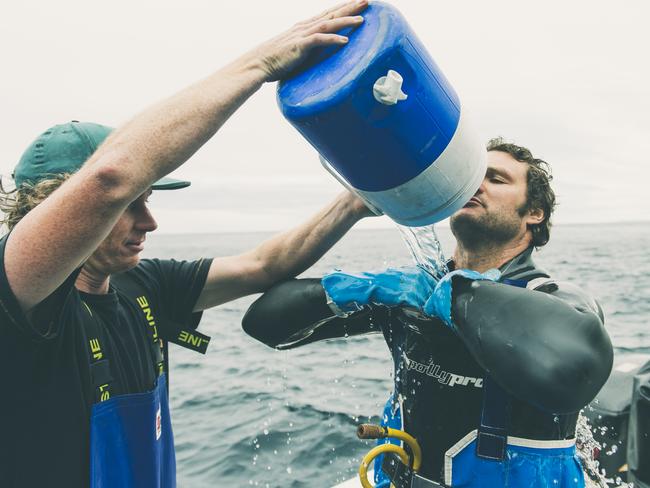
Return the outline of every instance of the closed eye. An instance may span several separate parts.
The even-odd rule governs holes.
[[[509,183],[513,181],[512,177],[506,171],[492,167],[488,167],[486,174],[486,178],[492,183],[505,184]]]

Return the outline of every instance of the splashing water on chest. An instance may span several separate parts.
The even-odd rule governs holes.
[[[399,231],[412,257],[416,264],[425,270],[435,278],[439,279],[447,273],[448,269],[444,255],[433,225],[418,227],[409,227],[396,224]]]

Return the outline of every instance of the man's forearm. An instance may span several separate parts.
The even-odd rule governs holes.
[[[364,217],[372,214],[359,199],[348,193],[344,193],[333,202],[307,221],[294,229],[278,235],[264,242],[252,251],[257,259],[262,263],[263,278],[259,285],[264,289],[281,280],[296,276],[304,271],[312,265],[321,257],[359,220]]]
[[[249,335],[269,346],[280,349],[287,349],[327,339],[353,336],[378,331],[377,326],[382,320],[382,311],[376,312],[369,308],[345,318],[336,317],[328,305],[325,293],[319,279],[301,279],[287,281],[274,286],[251,305],[242,320],[242,327]],[[379,315],[373,320],[375,312]]]
[[[145,191],[154,181],[176,169],[194,154],[265,81],[265,73],[253,56],[247,55],[172,96],[152,106],[115,131],[91,158],[82,171],[92,171],[103,165],[114,165],[117,183],[122,188],[127,201]]]

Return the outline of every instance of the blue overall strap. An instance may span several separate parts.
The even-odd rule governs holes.
[[[159,336],[157,327],[154,321],[148,321],[148,326],[146,329],[150,340],[149,345],[153,361],[156,376],[159,377],[165,373],[166,389],[167,398],[169,395],[169,374],[168,351],[168,343]],[[135,300],[142,306],[141,300],[144,298],[146,304],[148,304],[143,296]]]
[[[168,346],[168,342],[162,339],[163,368],[165,372],[166,388],[167,397],[169,400],[170,373],[169,366]]]
[[[510,406],[510,399],[508,394],[496,383],[489,376],[485,376],[483,383],[483,401],[480,424],[478,429],[476,445],[476,453],[478,457],[502,461],[504,459],[507,442],[507,429]]]
[[[135,300],[147,323],[146,330],[149,337],[149,346],[151,355],[154,365],[155,376],[159,378],[165,371],[166,362],[164,358],[164,344],[158,333],[158,327],[152,313],[152,307],[145,295],[139,295]],[[124,299],[125,303],[132,302],[131,296],[117,289],[117,293]]]
[[[526,288],[528,284],[529,280],[517,279],[503,278],[505,279],[500,280],[501,283],[513,286],[522,288]]]
[[[81,301],[87,313],[83,328],[85,338],[87,354],[90,367],[91,382],[94,390],[94,402],[98,403],[108,400],[111,396],[114,380],[111,373],[110,362],[103,347],[104,337],[101,318],[95,314],[86,302]],[[167,366],[166,357],[163,341],[159,338],[156,328],[148,327],[147,332],[150,339],[149,345],[156,377],[161,376],[165,371]]]
[[[487,375],[483,382],[483,400],[480,425],[478,429],[476,447],[476,455],[481,458],[503,461],[507,444],[507,428],[509,419],[510,403],[510,396],[495,382]],[[504,278],[501,283],[523,288],[527,286],[529,280]]]
[[[150,327],[147,328],[150,340],[149,344],[156,374],[157,377],[161,376],[165,371],[167,364],[165,360],[166,355],[164,354],[165,348],[164,341],[158,337],[157,329]]]
[[[99,319],[93,312],[86,302],[82,301],[87,313],[83,325],[83,332],[85,339],[85,348],[87,353],[90,369],[90,377],[94,392],[94,404],[108,400],[111,396],[112,385],[114,380],[111,373],[109,360],[103,347],[104,343],[104,337]]]

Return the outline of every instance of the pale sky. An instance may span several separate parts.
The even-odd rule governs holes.
[[[553,165],[559,202],[555,223],[648,220],[650,172],[650,28],[650,3],[642,0],[620,2],[586,1],[474,1],[396,0],[392,3],[399,8],[458,92],[465,107],[470,107],[484,140],[498,134],[526,146]],[[5,2],[0,9],[0,48],[3,69],[0,79],[0,174],[9,175],[25,147],[46,127],[74,119],[118,126],[146,106],[211,73],[250,48],[331,4],[320,0],[297,0],[221,2],[214,1],[60,0],[56,2]],[[315,152],[281,116],[275,101],[275,85],[266,86],[253,96],[206,146],[174,174],[194,182],[188,190],[154,194],[151,203],[163,233],[275,230],[287,227],[305,218],[336,195],[341,187],[321,168]],[[361,226],[389,226],[386,217],[367,221]]]

